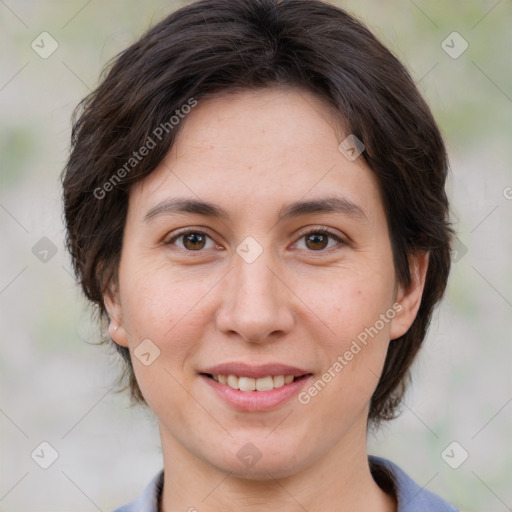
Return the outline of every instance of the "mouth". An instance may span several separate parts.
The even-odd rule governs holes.
[[[269,411],[278,407],[299,393],[313,374],[303,369],[279,364],[270,364],[259,366],[248,365],[244,363],[228,363],[209,368],[198,374],[213,392],[216,397],[221,399],[223,403],[237,410],[257,412]]]

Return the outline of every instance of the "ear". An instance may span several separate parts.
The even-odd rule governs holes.
[[[119,345],[126,347],[128,347],[128,343],[127,339],[126,330],[123,323],[123,319],[121,303],[119,293],[119,287],[117,283],[112,280],[107,286],[103,296],[104,303],[109,317],[109,334],[112,340]]]
[[[391,340],[398,338],[407,332],[414,321],[420,306],[425,282],[429,259],[429,252],[420,252],[410,257],[409,261],[409,265],[411,277],[411,282],[409,287],[405,290],[400,284],[398,287],[396,302],[400,304],[401,309],[397,308],[397,312],[395,316],[391,321],[390,336]]]

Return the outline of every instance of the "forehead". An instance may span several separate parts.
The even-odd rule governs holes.
[[[257,162],[273,162],[282,159],[291,163],[298,158],[305,161],[317,160],[323,151],[326,155],[336,149],[336,140],[341,137],[342,131],[335,117],[333,108],[308,91],[283,86],[278,87],[243,91],[216,96],[199,102],[197,107],[187,116],[174,146],[180,159],[191,159],[214,154],[222,159],[231,159],[254,164],[254,157],[258,155]]]
[[[267,204],[275,209],[275,202],[289,203],[299,198],[308,199],[339,193],[365,210],[370,208],[372,202],[380,201],[375,177],[362,157],[349,161],[338,148],[341,141],[347,136],[329,105],[311,93],[285,87],[231,93],[201,101],[185,118],[171,150],[154,172],[134,187],[133,193],[141,207],[154,207],[157,203],[174,196],[187,197],[228,205],[239,206],[245,210],[256,207],[262,210]]]

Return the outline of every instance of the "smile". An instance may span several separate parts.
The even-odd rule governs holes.
[[[280,364],[268,364],[260,366],[239,363],[227,363],[205,369],[198,374],[213,393],[212,400],[220,399],[223,404],[240,411],[257,412],[269,411],[277,408],[298,394],[313,374],[303,369]]]

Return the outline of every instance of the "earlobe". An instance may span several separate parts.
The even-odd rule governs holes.
[[[104,302],[109,318],[109,335],[112,340],[119,345],[126,347],[128,346],[125,327],[124,329],[122,310],[117,287],[114,283],[110,283],[107,287],[103,297]]]
[[[390,336],[391,340],[398,338],[406,333],[414,321],[420,306],[424,288],[429,259],[429,253],[422,252],[411,256],[409,266],[410,266],[411,282],[409,287],[406,289],[399,285],[396,301],[401,305],[400,311],[396,314],[391,323]]]

